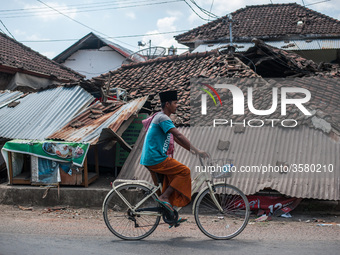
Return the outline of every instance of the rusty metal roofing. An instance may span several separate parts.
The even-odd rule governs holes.
[[[73,142],[85,142],[93,144],[97,143],[103,129],[108,128],[115,132],[117,132],[123,123],[133,115],[138,113],[145,103],[148,97],[146,96],[134,100],[125,104],[118,102],[116,104],[105,107],[100,103],[98,102],[70,121],[64,127],[48,137],[51,139],[58,139]]]
[[[36,93],[29,94],[15,101],[20,103],[13,107],[2,107],[0,110],[0,137],[12,139],[33,139],[41,140],[46,138],[57,130],[63,126],[77,114],[86,108],[93,100],[93,96],[80,87],[79,86],[71,87],[64,87],[60,86],[53,89],[46,90]]]
[[[296,164],[321,165],[321,172],[292,172],[285,174],[275,172],[273,173],[233,173],[228,182],[240,188],[246,194],[253,194],[266,188],[270,188],[288,196],[294,197],[333,200],[340,200],[340,142],[335,140],[318,130],[304,126],[294,129],[285,129],[276,127],[250,128],[246,128],[245,132],[235,134],[233,128],[217,128],[209,133],[205,128],[191,133],[189,127],[180,127],[179,131],[187,137],[194,145],[211,153],[213,158],[219,158],[223,156],[233,159],[233,162],[238,169],[242,166],[255,166],[266,165],[276,166],[278,162],[285,162],[285,164]],[[148,171],[145,167],[139,164],[145,133],[144,130],[139,137],[134,147],[120,173],[118,178],[129,179],[141,179],[151,181],[150,175]],[[189,166],[193,177],[197,175],[194,169],[199,165],[198,160],[187,151],[176,144],[174,158],[180,162]],[[230,142],[230,146],[228,151],[220,151],[217,147],[219,140]],[[334,170],[330,169],[332,164]],[[326,169],[322,168],[326,165]]]
[[[9,103],[21,97],[24,93],[23,93],[19,91],[15,91],[3,90],[5,91],[0,91],[0,108],[4,107],[5,106]]]

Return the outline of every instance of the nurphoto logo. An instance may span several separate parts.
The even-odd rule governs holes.
[[[282,87],[281,90],[281,115],[286,115],[287,111],[287,105],[292,104],[296,106],[303,114],[308,115],[313,115],[302,105],[308,102],[311,98],[311,93],[307,89],[294,87]],[[244,115],[244,95],[241,89],[234,85],[224,84],[216,84],[213,86],[217,89],[227,89],[231,92],[233,99],[233,115]],[[259,110],[255,109],[253,101],[253,87],[248,87],[247,103],[250,111],[255,114],[261,116],[272,114],[276,111],[278,103],[278,88],[272,88],[272,105],[270,109],[264,110]],[[207,115],[207,95],[202,93],[201,98],[201,111],[203,115]],[[287,98],[287,93],[301,93],[306,96],[303,98]],[[206,84],[203,84],[212,90],[218,98],[222,107],[222,102],[220,97],[214,88]],[[210,92],[204,89],[200,89],[210,95],[216,106],[216,101]]]
[[[265,109],[257,109],[256,107],[258,98],[254,100],[254,93],[256,92],[256,88],[249,86],[247,89],[247,95],[245,96],[243,91],[235,85],[229,84],[221,84],[209,85],[205,83],[200,83],[201,87],[198,89],[203,92],[200,97],[201,101],[201,115],[202,117],[208,114],[208,110],[210,115],[214,114],[223,109],[211,108],[208,109],[208,94],[216,106],[219,107],[219,106],[232,107],[232,115],[236,117],[241,116],[248,116],[251,114],[262,118],[245,119],[242,121],[237,122],[232,119],[214,118],[211,123],[213,127],[224,125],[240,125],[252,127],[263,127],[265,124],[273,126],[280,123],[282,127],[296,127],[299,122],[295,119],[284,119],[283,117],[287,116],[288,109],[298,111],[306,116],[310,116],[313,114],[303,105],[309,102],[311,98],[311,94],[308,89],[296,87],[271,87],[271,94],[265,95],[271,97],[271,104]],[[280,118],[270,118],[264,119],[263,116],[268,116],[278,111],[278,107],[280,107]],[[221,99],[221,94],[218,93],[217,90],[226,92],[229,91],[231,95],[232,103],[229,96],[225,99]],[[245,106],[248,106],[249,112],[245,114]],[[292,93],[293,95],[299,94],[299,97],[291,98]],[[219,104],[215,98],[218,98]]]

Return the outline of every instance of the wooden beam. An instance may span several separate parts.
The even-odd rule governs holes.
[[[12,158],[12,154],[9,150],[8,153],[8,162],[9,172],[9,176],[8,176],[10,184],[13,184],[13,171]]]
[[[94,149],[95,157],[95,170],[97,175],[99,175],[99,165],[98,150],[98,145],[96,144]]]
[[[88,170],[87,159],[87,155],[84,162],[84,182],[83,182],[85,187],[88,187]]]

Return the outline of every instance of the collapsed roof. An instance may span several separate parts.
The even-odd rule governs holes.
[[[186,54],[178,56],[169,56],[143,62],[124,65],[120,68],[112,72],[100,76],[100,78],[108,80],[110,87],[114,87],[126,89],[131,98],[135,98],[148,95],[150,101],[148,107],[153,111],[160,111],[159,92],[169,90],[177,90],[179,98],[177,112],[173,117],[174,121],[177,126],[188,126],[190,119],[190,79],[197,77],[204,77],[208,78],[221,77],[258,77],[258,75],[236,57],[231,57],[217,50],[209,52]]]
[[[318,64],[311,60],[305,58],[298,54],[294,52],[276,48],[265,43],[261,40],[255,38],[251,41],[254,43],[254,46],[249,48],[246,52],[237,54],[240,59],[258,74],[264,77],[276,78],[281,77],[300,77],[308,75],[314,75],[322,73],[331,73],[337,72],[338,66],[335,64],[322,63]]]

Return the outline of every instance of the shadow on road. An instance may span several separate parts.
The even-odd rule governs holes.
[[[173,238],[166,239],[158,240],[146,239],[135,241],[113,240],[112,243],[119,244],[124,243],[135,246],[138,250],[138,248],[143,248],[147,246],[151,249],[154,247],[160,248],[163,250],[181,249],[188,250],[188,249],[204,251],[205,250],[208,252],[217,251],[221,251],[225,252],[229,249],[235,251],[239,250],[243,247],[247,246],[248,247],[252,246],[256,246],[256,241],[238,239],[224,240],[203,239],[199,238],[189,237],[177,237]]]

